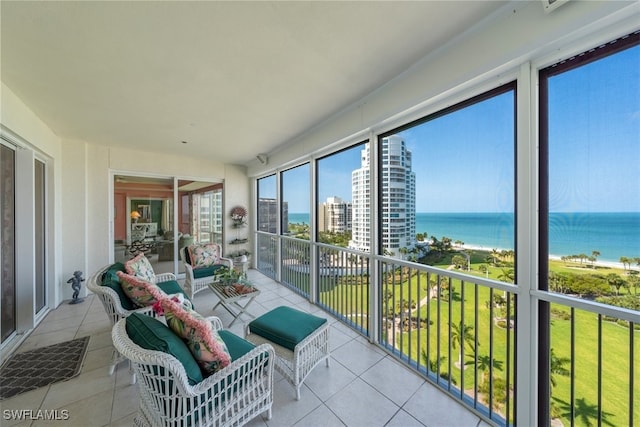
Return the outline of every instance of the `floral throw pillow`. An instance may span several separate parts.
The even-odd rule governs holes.
[[[129,275],[133,275],[149,282],[156,283],[156,277],[152,266],[149,261],[144,254],[145,253],[141,253],[136,256],[125,263],[125,270]]]
[[[204,375],[208,376],[227,366],[232,361],[228,350],[224,342],[213,328],[210,322],[193,310],[176,301],[167,298],[161,300],[159,305],[165,317],[168,326],[179,336],[184,340],[200,367]]]
[[[124,273],[119,270],[116,274],[120,280],[121,287],[123,291],[137,306],[142,307],[150,306],[163,299],[167,298],[166,293],[159,288],[156,284],[142,279],[136,276]]]
[[[201,245],[195,244],[188,247],[191,264],[194,268],[207,267],[216,264],[220,256],[219,246],[216,244],[203,244]]]

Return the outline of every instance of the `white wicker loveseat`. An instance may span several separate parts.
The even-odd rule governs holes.
[[[117,322],[112,331],[113,344],[119,352],[130,361],[134,370],[138,377],[139,403],[139,411],[133,423],[138,426],[240,426],[264,412],[270,420],[273,400],[273,380],[275,356],[273,348],[267,344],[243,351],[244,355],[232,359],[230,364],[193,385],[182,361],[167,352],[146,349],[133,342],[127,331],[126,318]],[[223,328],[221,321],[215,317],[209,317],[213,327],[219,331]],[[235,340],[246,341],[224,330]]]
[[[218,266],[225,266],[230,269],[233,268],[233,260],[222,257],[222,247],[218,244],[206,244],[206,246],[211,247],[217,254],[215,262],[207,267],[201,268],[197,267],[191,258],[189,248],[194,248],[202,245],[196,243],[180,249],[180,256],[185,268],[185,279],[184,288],[189,298],[193,298],[195,294],[207,288],[208,284],[213,283],[215,279],[215,271]]]
[[[154,317],[156,317],[151,306],[147,307],[137,308],[121,290],[116,273],[116,271],[124,271],[124,266],[121,262],[102,267],[89,278],[86,285],[88,290],[97,295],[102,303],[112,327],[119,320],[127,317],[133,313],[139,313]],[[167,294],[173,294],[183,291],[179,285],[174,274],[169,273],[155,275],[158,286],[162,288]],[[114,348],[112,359],[112,363],[109,369],[109,375],[112,375],[118,363],[124,360]],[[135,375],[131,380],[135,383]]]

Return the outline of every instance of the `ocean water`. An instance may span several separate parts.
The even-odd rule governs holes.
[[[621,213],[551,213],[549,220],[549,251],[551,255],[558,256],[581,254],[591,255],[593,251],[599,251],[598,261],[619,262],[620,257],[640,257],[640,212],[623,212]],[[506,213],[416,213],[416,231],[440,239],[444,236],[451,238],[454,242],[460,240],[467,245],[489,249],[514,249],[514,215]],[[309,213],[289,213],[289,223],[309,223]]]

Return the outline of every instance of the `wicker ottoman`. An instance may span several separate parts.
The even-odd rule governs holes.
[[[304,380],[311,370],[324,359],[328,368],[330,355],[329,340],[329,324],[327,320],[286,306],[280,306],[251,321],[247,326],[246,333],[246,339],[255,344],[269,343],[274,347],[276,354],[276,361],[275,368],[296,389],[296,400],[300,400],[300,388]]]

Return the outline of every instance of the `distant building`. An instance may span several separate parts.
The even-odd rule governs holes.
[[[352,204],[349,202],[344,202],[340,197],[328,197],[326,202],[320,204],[318,211],[318,232],[326,231],[340,233],[350,231],[352,226]]]
[[[278,205],[276,199],[272,198],[259,198],[258,203],[258,219],[257,230],[277,234],[277,223]],[[283,201],[282,208],[282,232],[285,233],[288,231],[288,203]]]
[[[399,250],[404,247],[411,248],[415,245],[416,225],[415,202],[416,198],[415,185],[415,174],[412,170],[412,159],[411,152],[406,149],[405,142],[400,136],[394,135],[382,139],[381,168],[381,200],[382,208],[381,213],[382,235],[381,249],[392,256],[400,256]],[[368,252],[372,244],[369,240],[370,232],[370,190],[369,163],[371,158],[369,144],[366,144],[361,156],[361,167],[352,172],[352,192],[353,214],[352,239],[349,244],[351,248]]]
[[[192,225],[192,232],[196,237],[197,241],[203,243],[222,243],[222,232],[223,212],[222,191],[210,191],[198,194],[197,197],[192,197],[194,219]],[[170,221],[172,221],[173,211],[169,210],[169,215]]]

